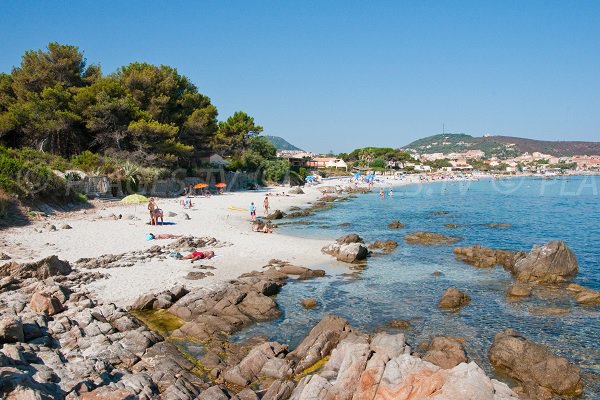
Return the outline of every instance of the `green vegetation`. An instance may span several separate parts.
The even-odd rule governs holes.
[[[280,137],[276,136],[265,135],[264,137],[268,139],[276,148],[278,150],[298,151],[302,151],[303,150],[294,145],[290,143],[284,139]]]
[[[510,146],[507,141],[502,141],[493,136],[489,137],[475,137],[465,134],[440,134],[431,136],[417,140],[404,147],[406,149],[414,149],[421,153],[444,153],[463,152],[471,150],[480,150],[484,152],[486,157],[494,155],[500,158],[505,158],[517,156],[522,153],[518,148]]]

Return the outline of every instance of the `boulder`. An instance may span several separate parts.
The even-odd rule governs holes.
[[[466,294],[456,288],[448,288],[444,293],[437,306],[443,309],[449,309],[456,310],[470,302],[470,297]]]
[[[423,346],[426,352],[422,360],[427,361],[444,369],[449,369],[454,367],[461,363],[467,363],[468,361],[467,355],[464,346],[464,339],[453,337],[439,336],[433,338],[430,343]]]
[[[336,257],[337,260],[345,262],[350,263],[358,262],[366,259],[369,253],[368,248],[361,243],[353,243],[341,245],[336,243],[330,245],[323,248],[322,252]]]
[[[460,239],[459,237],[443,235],[443,234],[431,232],[415,232],[404,237],[405,241],[411,244],[432,245],[446,245],[453,244],[459,241]]]
[[[399,229],[404,228],[405,225],[399,221],[393,221],[389,223],[388,226],[389,229]]]
[[[32,297],[29,306],[32,311],[40,313],[44,313],[51,316],[63,311],[63,306],[59,300],[54,296],[49,295],[41,292],[36,292]]]
[[[281,219],[285,217],[285,215],[282,211],[278,210],[275,210],[266,217],[266,219],[271,220],[276,220]]]
[[[66,261],[60,260],[55,254],[39,261],[28,263],[20,263],[12,262],[3,264],[0,268],[0,278],[7,277],[11,277],[19,279],[35,278],[36,279],[43,280],[52,276],[67,275],[72,271],[70,264]]]
[[[497,265],[501,265],[506,268],[511,268],[514,262],[514,259],[517,253],[506,250],[502,250],[487,248],[477,245],[472,246],[462,247],[456,247],[453,251],[457,259],[479,268],[489,268]]]
[[[364,243],[363,239],[357,234],[355,233],[349,233],[337,239],[336,242],[341,245],[349,244],[354,243]]]
[[[20,318],[16,316],[4,316],[0,321],[0,344],[5,343],[22,342],[25,340],[24,336],[23,325]]]
[[[529,254],[515,261],[511,271],[516,279],[521,282],[552,283],[563,282],[571,278],[577,274],[578,270],[578,264],[575,256],[562,241],[553,241],[541,246],[534,246]]]
[[[588,305],[600,305],[600,292],[592,289],[586,288],[585,289],[577,293],[575,297],[577,302],[581,304]]]
[[[63,224],[61,227],[61,229],[68,230],[73,228],[71,226],[67,224]]]
[[[304,194],[304,191],[298,186],[291,188],[288,192],[288,193],[293,194]]]
[[[301,301],[301,305],[306,309],[311,309],[317,306],[318,303],[316,299],[314,298],[306,298]]]
[[[385,253],[391,253],[394,249],[398,247],[398,243],[396,241],[392,240],[388,240],[384,241],[380,240],[376,240],[376,241],[372,243],[367,247],[372,250],[374,249],[381,250]]]
[[[526,393],[535,399],[556,396],[564,397],[580,395],[584,389],[580,369],[576,366],[570,363],[564,358],[558,357],[551,353],[547,347],[530,341],[511,328],[496,335],[488,354],[491,364],[499,371],[522,383]]]

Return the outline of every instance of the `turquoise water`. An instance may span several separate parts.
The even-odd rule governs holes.
[[[365,271],[353,271],[348,268],[334,271],[325,278],[308,281],[293,281],[284,287],[277,300],[283,312],[281,319],[256,325],[240,333],[238,339],[259,335],[295,346],[324,315],[330,313],[347,318],[354,327],[369,332],[377,331],[392,319],[409,319],[412,327],[405,332],[413,347],[435,335],[465,336],[468,356],[493,374],[486,355],[495,334],[507,328],[515,328],[531,340],[549,345],[552,351],[583,367],[587,383],[586,398],[597,398],[600,394],[600,309],[577,305],[571,297],[548,295],[515,303],[505,302],[505,292],[512,282],[511,276],[500,267],[493,269],[478,269],[455,260],[451,246],[429,247],[405,244],[403,236],[413,231],[432,231],[462,237],[457,246],[477,244],[487,247],[529,251],[533,245],[557,239],[564,240],[578,258],[580,271],[576,279],[578,283],[600,290],[600,177],[570,177],[545,180],[531,178],[514,180],[453,182],[406,186],[395,189],[393,198],[380,199],[377,193],[363,195],[309,218],[314,225],[293,225],[280,228],[287,234],[308,237],[336,238],[348,232],[356,232],[366,240],[393,239],[400,245],[391,255],[370,257]],[[438,310],[437,303],[444,290],[454,286],[466,291],[472,298],[472,302],[457,313]],[[317,297],[320,306],[313,310],[304,310],[298,303],[304,297]],[[400,230],[389,230],[386,225],[393,220],[399,220],[407,226]],[[566,314],[550,315],[540,308],[557,308],[565,310]],[[492,223],[510,224],[510,228],[496,229],[485,226]],[[460,225],[455,230],[443,226],[448,223]],[[443,277],[432,276],[433,271],[442,271]],[[440,215],[435,212],[444,210],[447,214]],[[349,228],[339,226],[350,222]]]

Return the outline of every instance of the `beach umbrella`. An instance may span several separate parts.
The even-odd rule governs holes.
[[[138,204],[150,202],[148,198],[142,195],[138,194],[133,194],[127,196],[121,200],[121,203],[126,204]]]
[[[194,189],[202,189],[207,187],[210,185],[203,183],[199,183],[194,186]]]
[[[227,186],[225,183],[218,183],[214,185],[216,186],[215,187],[219,188],[223,188]]]

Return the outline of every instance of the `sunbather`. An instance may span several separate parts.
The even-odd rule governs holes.
[[[148,241],[149,240],[168,239],[180,238],[183,235],[165,234],[161,234],[155,235],[152,233],[148,233],[146,237]]]
[[[209,259],[214,257],[215,255],[213,251],[208,251],[204,252],[200,251],[195,251],[178,259],[183,260],[189,259],[192,263],[195,261],[202,259]]]

